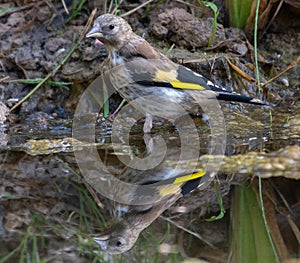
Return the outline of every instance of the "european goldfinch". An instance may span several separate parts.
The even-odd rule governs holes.
[[[151,115],[161,115],[167,119],[177,118],[179,113],[175,111],[173,105],[180,105],[183,113],[191,111],[196,106],[201,106],[202,100],[213,101],[213,99],[248,103],[253,104],[264,105],[263,101],[231,92],[213,83],[201,75],[181,65],[175,63],[154,48],[144,39],[133,32],[129,24],[122,18],[109,14],[103,14],[96,19],[92,28],[86,36],[96,39],[106,46],[108,54],[110,69],[109,75],[111,83],[124,99],[129,102],[137,100],[137,108],[145,112],[147,116],[144,127],[144,133],[150,132],[152,125]],[[170,179],[170,183],[179,191],[160,191],[162,197],[160,201],[142,211],[131,210],[111,228],[93,239],[107,252],[113,254],[119,254],[129,250],[133,246],[141,231],[147,227],[164,211],[184,195],[200,187],[207,185],[213,178],[215,174],[208,172],[199,172],[186,175],[180,175],[174,179]],[[162,190],[158,186],[155,190]]]
[[[263,105],[264,104],[261,100],[248,97],[229,91],[213,83],[203,76],[181,65],[174,63],[168,58],[153,47],[144,39],[133,32],[131,26],[123,18],[110,14],[105,14],[98,17],[95,21],[92,28],[85,37],[96,38],[98,42],[103,43],[106,47],[111,68],[118,68],[118,70],[112,71],[111,77],[111,81],[123,98],[130,102],[138,98],[141,102],[139,108],[146,112],[146,119],[144,127],[144,132],[150,132],[152,125],[151,115],[156,114],[160,114],[169,119],[178,116],[178,112],[173,114],[172,105],[167,102],[178,104],[188,112],[197,105],[201,104],[201,99],[213,99],[240,102]],[[147,103],[140,98],[150,98]]]

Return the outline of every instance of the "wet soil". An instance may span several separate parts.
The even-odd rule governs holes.
[[[15,262],[20,258],[21,244],[25,245],[27,253],[34,251],[34,243],[39,243],[37,255],[49,262],[91,262],[98,252],[98,262],[113,262],[111,258],[103,253],[91,240],[92,235],[103,230],[116,212],[116,204],[97,194],[97,187],[88,184],[74,154],[74,149],[80,150],[95,146],[110,173],[123,176],[120,180],[137,183],[141,179],[138,172],[130,170],[119,160],[118,156],[141,156],[148,149],[142,133],[142,120],[132,126],[133,119],[126,119],[126,123],[132,125],[129,147],[121,140],[126,136],[116,122],[97,111],[93,117],[96,134],[94,143],[77,141],[72,134],[74,112],[84,91],[101,72],[101,65],[106,55],[105,48],[97,46],[89,39],[83,39],[72,54],[59,70],[27,100],[14,110],[8,111],[36,86],[38,82],[57,67],[75,44],[83,30],[93,6],[92,1],[87,3],[76,17],[72,19],[66,13],[61,1],[9,1],[0,4],[0,24],[0,193],[0,259],[18,248],[18,252],[5,262]],[[166,5],[153,5],[144,8],[126,17],[137,34],[144,34],[146,39],[172,59],[206,76],[220,85],[245,95],[268,101],[268,106],[253,106],[229,103],[222,106],[226,127],[226,154],[219,166],[219,173],[216,179],[226,213],[222,220],[211,222],[203,220],[220,212],[216,189],[213,184],[202,190],[196,191],[182,198],[144,232],[133,250],[121,257],[121,262],[131,262],[149,258],[163,248],[158,244],[172,245],[170,254],[159,253],[157,262],[166,262],[170,255],[180,255],[171,262],[178,262],[184,258],[197,258],[215,262],[226,262],[229,251],[229,241],[231,194],[235,185],[250,184],[257,190],[257,176],[262,177],[273,195],[267,194],[276,209],[275,215],[289,259],[297,256],[297,233],[292,227],[299,227],[300,129],[300,68],[299,63],[281,76],[258,90],[257,85],[247,79],[230,66],[230,62],[255,79],[252,41],[240,30],[228,28],[221,13],[216,35],[211,47],[207,48],[212,20],[212,13],[204,9],[200,20],[189,5],[171,2]],[[259,67],[261,82],[264,83],[287,68],[299,55],[300,45],[298,10],[285,3],[277,18],[268,30],[259,40]],[[179,132],[169,120],[155,118],[152,137],[161,136],[166,143],[168,150],[166,157],[159,167],[164,175],[177,168],[181,142]],[[191,116],[197,127],[197,137],[201,141],[200,158],[196,163],[196,171],[205,168],[206,160],[216,157],[209,154],[210,128],[198,116]],[[114,111],[122,99],[115,93],[110,99],[110,113]],[[112,124],[121,130],[118,134],[119,142],[112,147]],[[122,12],[131,10],[136,4],[134,0],[120,6]],[[286,28],[286,12],[291,12],[291,26]],[[195,165],[192,160],[185,159],[182,169]],[[182,226],[199,235],[192,235],[178,226]],[[65,1],[70,11],[72,1]],[[143,177],[149,178],[154,173],[151,171]],[[150,181],[163,180],[154,176]],[[145,253],[145,247],[150,247],[150,252]],[[175,48],[169,49],[173,43]]]

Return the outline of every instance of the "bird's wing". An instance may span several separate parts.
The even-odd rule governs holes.
[[[228,91],[224,88],[215,84],[203,76],[181,65],[177,65],[176,67],[157,67],[156,70],[151,70],[151,77],[144,80],[138,81],[138,83],[144,85],[145,87],[149,86],[156,87],[164,87],[185,90],[189,90],[202,91],[209,90],[214,92],[216,97],[218,100],[231,101],[241,102],[260,105],[266,104],[261,100],[241,95],[237,93]]]

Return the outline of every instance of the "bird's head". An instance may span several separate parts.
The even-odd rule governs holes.
[[[93,238],[96,243],[101,247],[104,252],[111,254],[120,254],[125,252],[131,249],[135,243],[139,235],[141,230],[137,230],[131,226],[131,225],[126,222],[122,221],[124,222],[120,222],[107,230],[96,237]]]
[[[130,37],[133,32],[131,26],[127,22],[127,21],[120,17],[110,14],[105,14],[98,17],[94,22],[93,26],[89,32],[87,33],[86,37],[91,38],[95,38],[101,42],[109,49],[114,49],[118,50],[122,48],[128,41]]]

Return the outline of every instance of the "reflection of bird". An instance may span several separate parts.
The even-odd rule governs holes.
[[[118,205],[118,217],[115,221],[111,223],[110,227],[93,239],[101,246],[101,248],[105,251],[111,254],[119,254],[128,251],[134,244],[142,231],[146,228],[167,209],[175,203],[178,199],[196,189],[201,189],[206,187],[214,177],[215,173],[211,172],[206,173],[197,169],[195,172],[187,167],[193,167],[192,162],[197,163],[197,159],[192,161],[191,156],[184,156],[188,159],[180,165],[177,159],[178,155],[182,150],[177,147],[171,146],[167,149],[171,152],[166,155],[160,164],[154,168],[146,171],[133,169],[128,167],[121,173],[120,177],[133,178],[131,183],[144,185],[149,187],[148,191],[151,195],[155,195],[159,196],[159,201],[149,205]],[[155,144],[149,134],[145,134],[144,139],[147,149],[146,155],[152,152],[151,146]],[[133,192],[131,195],[134,203],[134,198],[139,198],[142,194],[144,198],[147,192]]]
[[[110,254],[118,254],[123,253],[131,249],[142,231],[146,228],[166,210],[170,207],[180,198],[184,195],[189,193],[198,187],[202,187],[210,182],[214,175],[213,173],[208,173],[198,172],[198,173],[182,176],[180,176],[172,180],[173,184],[162,187],[163,191],[161,191],[162,199],[158,202],[152,205],[144,206],[129,206],[128,211],[124,212],[121,218],[118,218],[117,222],[112,224],[109,228],[94,239],[101,247],[105,251]],[[204,180],[201,180],[202,175]],[[171,186],[179,186],[177,187],[173,187]]]
[[[145,210],[136,210],[132,209],[126,213],[124,217],[115,224],[114,224],[99,236],[93,239],[101,246],[101,248],[105,251],[110,254],[118,254],[123,253],[127,251],[132,248],[136,241],[139,236],[140,232],[146,228],[167,209],[178,200],[181,196],[181,194],[174,194],[165,198],[158,203]]]
[[[105,14],[100,16],[96,19],[92,28],[86,36],[95,38],[106,46],[111,67],[122,65],[117,71],[110,71],[113,73],[111,79],[113,83],[122,97],[129,101],[146,96],[153,96],[147,100],[141,100],[142,105],[140,107],[148,114],[144,126],[144,132],[150,132],[152,125],[151,114],[159,115],[160,112],[162,116],[171,119],[177,116],[173,107],[175,103],[183,107],[186,111],[190,111],[194,106],[201,106],[201,100],[205,98],[207,99],[217,98],[218,100],[233,101],[264,105],[262,101],[230,92],[223,88],[216,85],[201,75],[183,66],[176,64],[155,49],[144,39],[133,32],[129,24],[122,18],[109,14]],[[171,101],[173,104],[167,104]]]
[[[230,92],[214,84],[201,75],[173,62],[156,50],[145,40],[134,33],[128,23],[123,19],[110,14],[106,14],[97,18],[87,36],[95,38],[106,46],[108,53],[111,68],[109,74],[111,83],[128,102],[135,101],[138,108],[146,112],[146,120],[144,126],[144,133],[150,132],[152,125],[151,115],[156,115],[171,119],[175,119],[190,111],[195,105],[212,109],[218,105],[214,99],[264,105],[262,101]],[[161,184],[155,185],[153,189],[158,191],[160,195],[160,200],[151,205],[145,206],[130,206],[128,211],[122,217],[117,224],[101,235],[94,239],[103,249],[112,254],[117,254],[125,252],[133,246],[141,231],[147,227],[164,211],[182,196],[199,187],[206,185],[214,176],[214,172],[198,172],[186,175],[174,172],[175,178],[169,178]],[[155,175],[159,172],[150,171]]]

